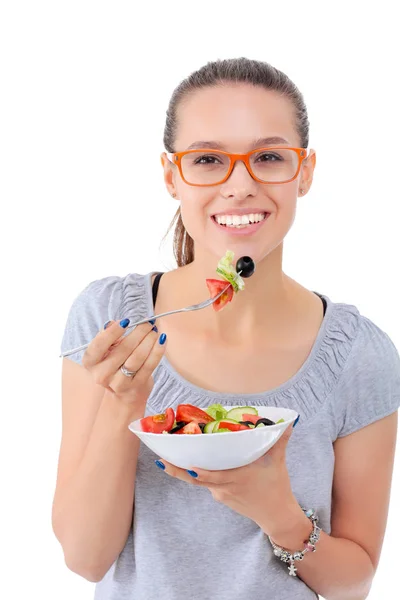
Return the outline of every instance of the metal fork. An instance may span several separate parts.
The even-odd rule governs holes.
[[[139,325],[150,321],[151,320],[155,320],[158,318],[182,312],[188,312],[205,308],[212,304],[221,297],[223,293],[227,291],[231,284],[228,284],[222,291],[215,296],[204,301],[200,303],[196,304],[183,308],[170,311],[147,317],[133,324],[128,326],[125,331],[127,332],[132,329]],[[60,354],[59,358],[69,356],[87,348],[90,342],[88,343]],[[238,273],[240,276],[241,271]]]

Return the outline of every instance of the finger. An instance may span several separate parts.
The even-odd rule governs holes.
[[[142,341],[125,360],[123,364],[128,370],[139,373],[140,370],[150,355],[158,339],[158,335],[155,331],[151,330]],[[135,378],[135,386],[140,386],[141,383],[137,381],[137,373],[133,377],[129,377],[123,374],[120,368],[121,364],[117,363],[117,370],[109,383],[109,385],[118,395],[132,388],[133,379]]]
[[[162,459],[162,463],[165,465],[167,473],[172,476],[187,481],[193,480],[206,487],[213,486],[217,487],[231,483],[238,479],[235,476],[235,472],[241,472],[245,467],[236,469],[217,471],[212,471],[201,469],[194,467],[187,470],[178,467]]]
[[[98,335],[100,339],[97,347],[93,344],[93,350],[89,360],[93,359],[94,363],[90,367],[86,366],[91,372],[95,382],[101,386],[108,387],[111,380],[115,375],[116,372],[149,333],[152,329],[152,325],[147,323],[139,326],[124,338],[121,337],[122,334],[120,325],[116,323],[115,326],[111,326],[106,330]],[[109,341],[101,339],[103,334],[111,331]],[[105,355],[104,350],[108,351]],[[115,336],[119,334],[118,338]]]
[[[118,369],[139,346],[150,333],[154,330],[154,325],[146,323],[136,327],[133,331],[126,336],[117,340],[117,343],[107,359],[107,365],[114,374]]]
[[[250,465],[256,468],[260,467],[267,467],[273,464],[278,465],[286,460],[286,451],[288,442],[291,436],[293,431],[293,427],[289,426],[274,445],[263,455],[255,461]]]
[[[208,486],[223,486],[228,485],[232,483],[236,483],[244,473],[243,469],[246,469],[246,467],[242,467],[234,469],[215,471],[204,470],[194,466],[188,470],[197,474],[196,480]]]
[[[153,372],[160,362],[165,352],[167,344],[167,338],[165,334],[161,334],[158,338],[151,351],[149,355],[140,368],[134,378],[135,384],[139,386],[143,385],[152,375]]]
[[[187,470],[177,467],[171,464],[164,459],[160,459],[154,462],[160,467],[160,462],[164,467],[164,473],[179,480],[184,481],[193,485],[201,487],[207,487],[205,483],[200,482],[194,477],[189,474]]]
[[[103,360],[106,354],[110,349],[126,333],[126,328],[129,324],[129,319],[122,319],[121,321],[109,322],[107,325],[106,329],[101,330],[89,344],[82,358],[82,363],[85,368],[90,369]]]

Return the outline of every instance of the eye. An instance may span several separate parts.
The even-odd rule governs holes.
[[[257,156],[256,160],[260,162],[271,162],[280,161],[284,160],[283,157],[276,153],[268,152],[263,152]]]
[[[209,164],[218,164],[218,163],[222,164],[221,160],[218,156],[212,155],[203,155],[199,157],[198,157],[194,160],[194,164],[200,164],[204,165]]]

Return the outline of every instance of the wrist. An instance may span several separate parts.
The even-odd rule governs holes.
[[[310,535],[313,530],[313,525],[308,517],[304,513],[300,506],[298,505],[298,511],[292,514],[285,525],[281,529],[277,529],[273,532],[269,534],[273,542],[277,545],[292,552],[303,550],[304,544],[308,540]]]
[[[265,515],[263,520],[258,523],[262,530],[275,541],[276,538],[285,539],[289,537],[293,537],[293,534],[310,522],[293,494],[290,490],[286,495],[281,494],[279,503],[274,511],[269,515]],[[280,545],[278,540],[275,542]]]
[[[124,429],[127,428],[130,423],[136,420],[144,417],[146,407],[146,403],[136,404],[138,403],[128,403],[123,401],[116,395],[107,390],[106,389],[103,399],[103,404],[109,414],[109,418],[116,425],[121,425]]]

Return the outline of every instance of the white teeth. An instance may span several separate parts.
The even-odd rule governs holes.
[[[216,215],[215,218],[218,224],[235,227],[246,226],[246,225],[259,222],[265,219],[266,213],[252,213],[244,215]]]

